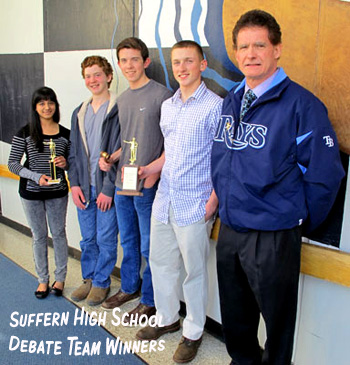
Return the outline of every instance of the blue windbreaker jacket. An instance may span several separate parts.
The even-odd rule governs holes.
[[[224,101],[222,114],[212,151],[212,176],[214,188],[219,199],[219,214],[223,223],[239,231],[245,231],[251,229],[265,231],[287,229],[297,226],[307,220],[307,231],[313,230],[325,219],[334,201],[344,173],[341,163],[336,136],[328,118],[326,108],[321,101],[308,91],[289,79],[281,68],[268,90],[254,103],[240,124],[239,117],[242,97],[244,92],[245,81],[230,91]]]

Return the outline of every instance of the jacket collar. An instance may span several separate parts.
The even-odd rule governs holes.
[[[279,71],[266,92],[257,99],[251,107],[251,110],[249,110],[248,113],[252,110],[257,107],[261,104],[272,99],[279,98],[284,89],[289,85],[291,81],[285,73],[281,67]],[[246,78],[237,86],[237,87],[234,91],[230,93],[230,97],[234,119],[238,121],[240,113],[241,106],[241,102],[245,89]]]
[[[282,81],[288,77],[284,71],[283,68],[279,68],[277,73],[275,77],[273,79],[271,83],[265,92],[266,93],[272,88],[277,85],[281,83]],[[239,92],[242,88],[244,91],[246,83],[246,78],[244,78],[240,84],[237,87],[234,92],[235,93]]]
[[[87,155],[89,155],[88,148],[87,140],[85,130],[85,123],[84,123],[87,110],[87,108],[92,99],[92,97],[90,97],[90,98],[83,102],[79,111],[77,115],[79,129],[81,132],[81,136]],[[117,102],[117,95],[113,92],[110,91],[110,97],[109,104],[107,110],[107,116],[111,111],[116,104]]]

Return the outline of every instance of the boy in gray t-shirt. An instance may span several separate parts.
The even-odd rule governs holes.
[[[129,87],[117,100],[121,130],[121,148],[113,153],[107,162],[100,158],[100,168],[106,172],[115,162],[119,160],[116,182],[115,204],[116,208],[121,244],[123,248],[123,259],[121,267],[121,289],[114,295],[103,302],[102,307],[106,309],[112,309],[137,298],[141,283],[140,270],[142,256],[146,262],[142,277],[141,296],[140,304],[130,312],[126,319],[144,314],[149,317],[155,313],[151,273],[148,260],[149,256],[150,224],[152,206],[158,184],[159,174],[151,176],[143,181],[142,196],[133,196],[117,195],[118,191],[122,190],[122,168],[125,164],[129,164],[130,152],[129,142],[134,138],[138,144],[136,165],[146,165],[159,158],[163,150],[163,137],[159,126],[161,105],[163,101],[171,97],[173,93],[164,86],[147,77],[145,70],[150,64],[150,60],[147,46],[140,39],[132,37],[124,40],[117,46],[118,65],[129,83]]]

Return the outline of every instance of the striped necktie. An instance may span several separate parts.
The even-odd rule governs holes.
[[[253,102],[254,101],[258,98],[257,97],[251,89],[247,89],[249,90],[245,93],[243,100],[243,103],[240,115],[240,121],[244,120],[243,119],[243,118],[251,106]]]

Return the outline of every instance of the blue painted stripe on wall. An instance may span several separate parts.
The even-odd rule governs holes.
[[[201,0],[195,0],[192,11],[191,16],[191,28],[194,41],[196,41],[199,45],[200,43],[200,39],[197,28],[198,28],[198,24],[202,11],[202,7],[200,1]]]
[[[177,42],[181,40],[182,40],[181,34],[179,26],[180,21],[181,17],[181,6],[180,1],[182,0],[176,0],[175,3],[175,8],[176,14],[174,28],[174,35]]]
[[[231,61],[227,54],[224,36],[223,31],[223,18],[222,20],[223,12],[223,0],[208,0],[208,11],[205,25],[204,29],[205,35],[210,47],[212,53],[215,58],[221,62],[224,67],[228,70],[241,74],[239,70]]]
[[[155,30],[155,38],[158,50],[159,50],[159,55],[161,64],[163,68],[165,77],[166,85],[169,89],[172,89],[170,85],[168,72],[166,66],[165,59],[164,61],[164,56],[162,50],[160,35],[159,30],[160,18],[163,6],[163,0],[161,0],[157,17],[156,25]]]
[[[203,77],[214,80],[215,81],[222,87],[226,90],[228,91],[232,89],[235,86],[239,84],[239,82],[236,82],[229,79],[227,79],[221,76],[216,70],[209,68],[208,68],[202,73]]]

